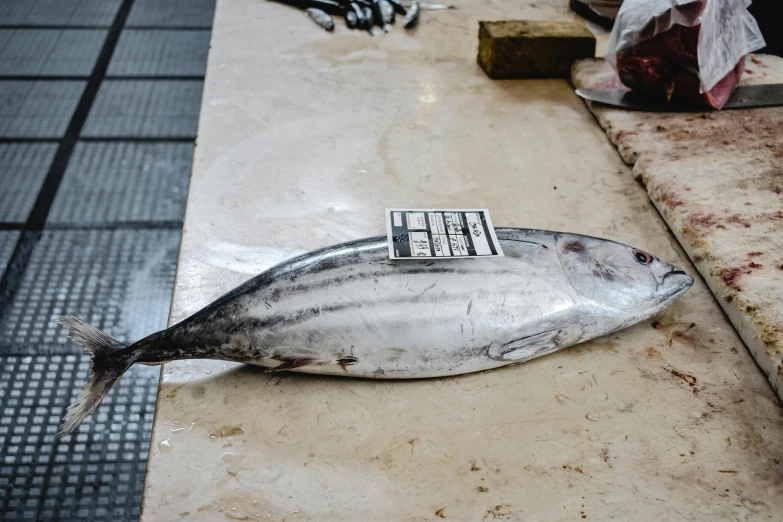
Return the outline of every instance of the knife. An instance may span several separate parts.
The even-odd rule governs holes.
[[[583,99],[608,105],[627,109],[645,111],[666,112],[705,111],[704,107],[671,103],[667,103],[634,91],[616,90],[576,89],[575,93]],[[779,106],[783,106],[783,84],[769,84],[765,85],[741,86],[736,88],[722,108],[724,110]]]

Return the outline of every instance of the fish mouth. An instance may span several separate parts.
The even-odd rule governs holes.
[[[692,286],[694,279],[683,271],[677,268],[673,268],[663,276],[661,287],[663,295],[663,299],[667,301],[672,301],[676,299]]]

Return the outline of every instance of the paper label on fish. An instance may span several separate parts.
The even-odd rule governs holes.
[[[386,209],[386,224],[390,259],[454,258],[469,257],[498,257],[504,255],[497,239],[488,209]]]

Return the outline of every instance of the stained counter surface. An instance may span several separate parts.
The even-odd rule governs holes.
[[[779,463],[783,450],[783,417],[779,400],[640,186],[565,80],[490,81],[475,63],[478,21],[505,19],[572,19],[563,2],[463,3],[454,11],[424,12],[418,29],[375,36],[346,30],[338,19],[334,35],[318,30],[300,11],[268,1],[218,2],[171,318],[174,324],[263,269],[296,254],[335,243],[383,233],[384,207],[490,208],[496,225],[563,230],[611,238],[652,252],[698,277],[691,291],[661,315],[630,329],[520,365],[462,377],[403,382],[263,373],[262,369],[210,361],[179,361],[163,367],[141,520],[442,520],[721,519],[768,518],[783,507]]]

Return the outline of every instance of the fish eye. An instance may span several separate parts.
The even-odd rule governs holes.
[[[637,249],[633,249],[633,254],[636,259],[639,263],[643,265],[647,265],[651,263],[653,259],[651,255],[643,251]]]

